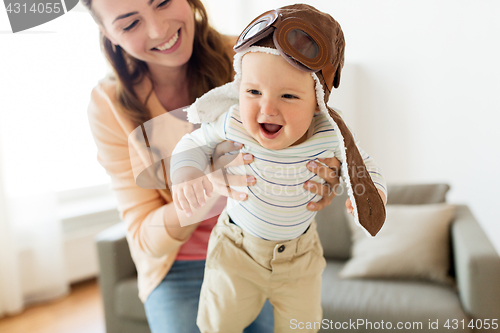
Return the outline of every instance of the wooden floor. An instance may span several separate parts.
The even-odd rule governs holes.
[[[20,314],[12,317],[5,317],[0,320],[0,333],[7,333],[105,333],[102,299],[101,298],[96,280],[90,280],[72,286],[70,294],[65,298],[40,305],[30,307]]]

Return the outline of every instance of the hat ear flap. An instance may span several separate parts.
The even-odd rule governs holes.
[[[200,97],[190,106],[184,110],[187,114],[188,121],[195,124],[198,123],[214,122],[220,115],[239,102],[239,84],[235,80],[219,87],[214,88]]]
[[[337,135],[342,157],[342,174],[344,178],[353,207],[354,218],[356,223],[360,224],[369,235],[375,236],[382,227],[386,217],[385,206],[370,176],[363,159],[359,151],[354,138],[352,134],[340,115],[333,109],[327,106],[327,111]]]
[[[334,88],[338,88],[340,84],[341,72],[341,68],[339,65],[338,67],[335,74],[333,82],[333,86]]]

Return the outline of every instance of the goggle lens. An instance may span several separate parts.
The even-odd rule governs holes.
[[[288,33],[287,37],[288,41],[293,48],[302,55],[310,59],[313,59],[317,57],[319,53],[319,48],[317,44],[312,37],[311,37],[305,32],[299,29],[294,29]]]
[[[278,19],[278,14],[276,10],[272,10],[263,14],[257,18],[247,26],[243,32],[239,37],[234,48],[235,52],[240,52],[250,45],[267,36],[274,30],[271,28]]]
[[[262,20],[264,21],[260,21],[254,24],[249,31],[247,31],[243,38],[245,40],[247,40],[255,36],[255,35],[263,30],[267,27],[268,23],[268,21]]]

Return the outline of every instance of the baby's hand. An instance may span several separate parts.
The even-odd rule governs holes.
[[[345,203],[347,210],[348,213],[354,216],[352,203],[350,199],[348,198]],[[378,192],[384,204],[385,205],[387,201],[385,194],[379,189],[377,189]]]
[[[347,209],[347,213],[350,214],[354,216],[352,203],[349,197],[348,199],[347,199],[345,204]]]
[[[182,167],[173,174],[172,179],[173,187],[172,185],[174,203],[177,208],[184,211],[188,217],[192,216],[193,208],[196,209],[205,206],[206,202],[205,195],[211,197],[213,189],[212,183],[209,181],[207,176],[201,171],[193,167]]]

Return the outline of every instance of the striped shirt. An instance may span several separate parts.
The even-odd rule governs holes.
[[[183,137],[174,150],[170,163],[172,173],[179,168],[189,166],[204,170],[210,162],[210,158],[217,144],[225,140],[230,140],[244,144],[241,152],[253,154],[255,160],[251,164],[225,168],[228,174],[239,175],[253,175],[257,180],[256,185],[249,187],[230,187],[234,190],[248,194],[248,199],[244,201],[228,199],[227,211],[232,220],[244,230],[258,237],[269,240],[290,240],[302,235],[315,217],[316,212],[309,211],[306,207],[309,202],[318,202],[322,197],[312,193],[304,188],[304,183],[309,180],[322,183],[322,179],[307,169],[307,162],[321,158],[336,157],[342,164],[342,160],[337,134],[326,115],[316,112],[308,131],[307,140],[302,143],[279,150],[271,150],[263,147],[244,129],[237,104],[227,112],[221,115],[215,122],[202,124],[201,128]],[[375,186],[385,192],[385,182],[374,162],[366,153],[359,149]]]

